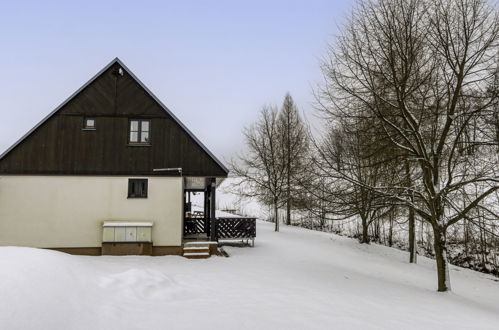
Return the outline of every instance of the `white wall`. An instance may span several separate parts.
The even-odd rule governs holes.
[[[11,245],[37,247],[101,247],[102,237],[102,222],[106,220],[154,221],[152,240],[155,246],[180,246],[182,237],[182,212],[183,206],[182,181],[181,177],[148,177],[148,199],[128,199],[128,178],[140,178],[134,177],[75,176],[1,176],[0,181],[0,245]]]

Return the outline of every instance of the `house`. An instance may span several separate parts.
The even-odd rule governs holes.
[[[182,254],[186,237],[196,235],[214,241],[218,239],[215,229],[215,194],[217,185],[228,175],[228,170],[117,57],[0,156],[0,245],[24,246],[54,249],[70,253],[94,255],[107,254],[144,254],[151,255]],[[204,209],[192,220],[189,200],[191,192],[204,193]]]

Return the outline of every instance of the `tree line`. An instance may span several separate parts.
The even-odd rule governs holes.
[[[388,244],[392,245],[394,223],[400,224],[407,236],[405,240],[410,262],[416,262],[416,256],[424,242],[415,235],[427,233],[426,241],[436,261],[438,291],[450,291],[449,264],[449,247],[460,245],[461,255],[479,255],[484,265],[492,259],[497,271],[499,162],[499,21],[496,8],[482,0],[360,0],[340,34],[329,46],[321,65],[324,80],[315,91],[317,102],[316,107],[323,125],[317,134],[311,134],[289,93],[280,109],[270,106],[264,107],[257,122],[244,130],[249,150],[232,162],[232,173],[241,178],[242,194],[258,198],[263,204],[271,205],[277,232],[279,228],[279,209],[286,209],[285,223],[292,224],[293,219],[311,219],[323,228],[352,219],[359,228],[358,238],[363,244],[379,238],[380,227],[388,223]]]

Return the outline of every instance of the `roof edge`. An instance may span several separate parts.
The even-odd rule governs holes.
[[[33,133],[37,129],[57,112],[89,85],[114,64],[117,63],[125,69],[130,75],[160,106],[168,115],[172,117],[175,122],[196,142],[220,167],[227,175],[229,171],[225,165],[199,140],[159,99],[147,87],[118,57],[116,57],[78,89],[67,98],[58,106],[40,121],[26,133],[0,155],[0,161],[10,152]]]
[[[40,121],[26,133],[7,149],[0,155],[0,161],[11,151],[29,136],[45,122],[70,101],[75,97],[84,89],[89,85],[99,76],[103,73],[119,60],[117,57],[114,59],[78,89],[67,98],[58,106]]]
[[[174,120],[203,150],[220,166],[222,170],[228,174],[229,172],[228,168],[198,139],[169,109],[166,105],[164,105],[162,101],[153,94],[149,89],[120,59],[116,57],[115,61],[123,67],[139,84],[163,109],[167,114],[171,116]]]

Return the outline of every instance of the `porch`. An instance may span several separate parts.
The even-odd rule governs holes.
[[[192,177],[185,177],[184,186],[184,208],[183,231],[183,242],[206,241],[213,242],[217,242],[221,240],[244,240],[251,241],[253,246],[256,235],[256,218],[233,216],[217,216],[216,207],[216,190],[221,181],[217,182],[217,178]],[[202,193],[201,203],[197,207],[193,205],[193,195],[197,195],[198,202]]]
[[[184,242],[189,242],[203,240],[215,241],[224,240],[245,240],[252,241],[253,246],[256,235],[256,218],[242,217],[218,217],[211,219],[201,216],[197,217],[186,218],[184,221]]]

